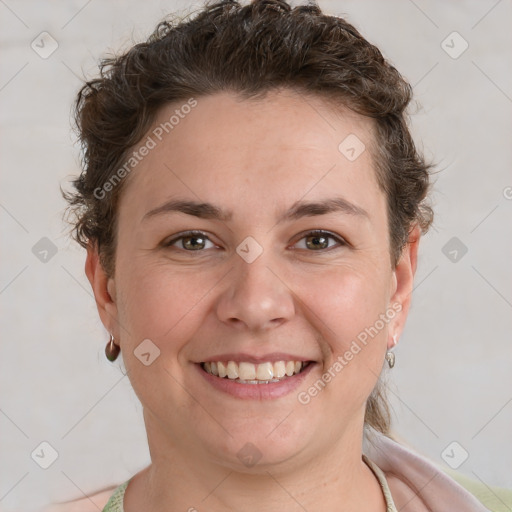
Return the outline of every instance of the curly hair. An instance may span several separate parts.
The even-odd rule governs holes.
[[[75,119],[82,148],[82,173],[73,181],[74,191],[63,194],[75,216],[72,222],[74,239],[85,248],[91,243],[97,247],[101,263],[108,277],[114,276],[117,221],[117,206],[126,178],[105,194],[96,193],[126,161],[130,151],[148,132],[160,108],[169,103],[230,91],[244,99],[264,97],[268,91],[285,88],[322,98],[334,107],[345,108],[373,120],[375,139],[371,149],[378,185],[387,198],[391,263],[396,266],[413,228],[418,224],[424,234],[433,222],[433,211],[427,202],[430,183],[430,167],[417,150],[409,131],[406,109],[412,97],[411,87],[375,46],[369,42],[343,18],[324,14],[315,3],[291,7],[286,0],[254,0],[245,6],[234,0],[222,0],[205,6],[194,16],[170,19],[160,22],[147,41],[137,44],[121,55],[101,60],[99,77],[86,82],[78,93],[75,106]],[[390,419],[389,409],[379,382],[367,402],[365,422],[385,434],[389,433]]]

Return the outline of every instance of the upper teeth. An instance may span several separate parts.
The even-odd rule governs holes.
[[[230,379],[239,379],[247,381],[255,380],[262,381],[266,381],[287,376],[291,376],[301,371],[306,364],[301,361],[286,361],[266,362],[258,364],[254,364],[249,362],[242,362],[238,363],[231,361],[226,363],[219,361],[217,362],[209,362],[203,363],[203,368],[209,373],[221,377],[227,377]]]

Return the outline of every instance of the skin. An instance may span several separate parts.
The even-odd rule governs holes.
[[[324,510],[385,511],[384,499],[376,478],[360,458],[365,404],[383,367],[386,350],[400,337],[408,314],[420,235],[416,226],[396,268],[391,267],[386,198],[378,186],[369,149],[373,140],[372,121],[347,110],[336,112],[324,100],[285,90],[270,92],[263,100],[241,100],[228,91],[197,99],[198,105],[132,170],[120,200],[115,276],[106,278],[93,245],[89,246],[86,268],[102,322],[119,345],[131,383],[142,404],[152,463],[132,479],[125,494],[125,512],[190,509],[265,511]],[[316,363],[297,390],[272,400],[242,400],[214,389],[197,372],[196,362],[227,352],[259,355],[274,352],[297,354]],[[376,322],[394,303],[402,309],[306,406],[297,401],[297,392],[306,390],[345,353],[359,333]],[[336,212],[277,223],[279,216],[297,200],[317,201],[340,196],[366,211],[368,217]],[[142,220],[147,211],[175,198],[211,202],[233,212],[231,220],[202,219],[182,213],[169,213]],[[169,247],[160,245],[186,230],[202,230],[208,237],[199,250],[187,250],[179,240]],[[348,134],[355,134],[368,148],[352,163],[337,148]],[[240,257],[235,248],[249,235],[263,248],[263,253],[250,264]],[[160,349],[160,356],[146,367],[133,353],[143,339],[149,339]],[[346,241],[345,246],[330,237],[322,250],[311,248],[306,235],[313,229],[326,230]],[[248,441],[263,455],[257,464],[247,468],[236,455]],[[168,119],[177,107],[176,103],[160,110],[155,126]]]

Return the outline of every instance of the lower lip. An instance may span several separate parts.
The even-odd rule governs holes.
[[[199,363],[195,365],[200,373],[206,381],[218,390],[241,399],[249,399],[258,400],[275,399],[287,395],[296,389],[302,382],[315,365],[315,363],[310,363],[303,371],[290,377],[287,377],[278,382],[263,384],[243,384],[227,378],[222,378],[211,374],[205,371]]]

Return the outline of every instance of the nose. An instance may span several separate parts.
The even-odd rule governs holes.
[[[262,331],[274,328],[290,320],[295,313],[293,294],[288,284],[278,270],[278,266],[269,262],[264,253],[252,263],[248,263],[241,258],[235,261],[235,267],[226,277],[228,284],[220,296],[216,308],[217,315],[220,320],[231,327],[243,330]]]

